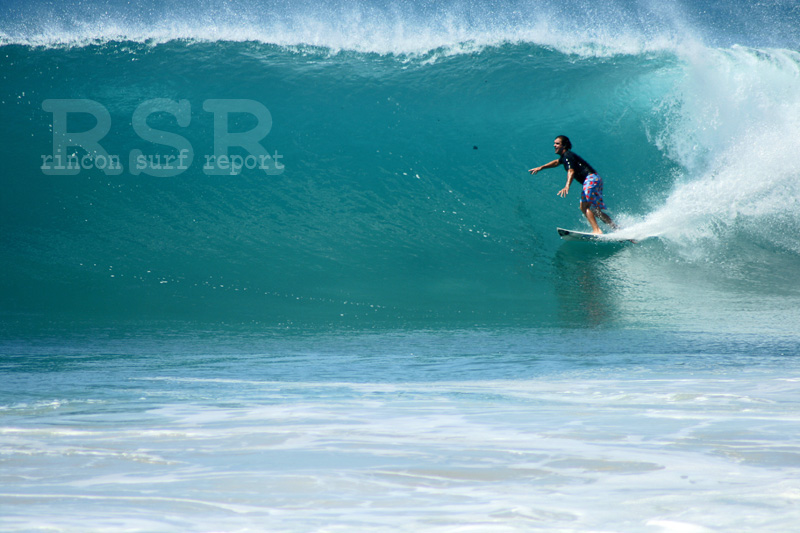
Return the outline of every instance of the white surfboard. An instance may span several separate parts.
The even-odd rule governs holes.
[[[633,240],[624,238],[615,237],[613,233],[609,234],[596,234],[564,229],[562,228],[557,228],[557,232],[562,239],[566,241],[579,241],[600,243],[603,242],[634,242]]]

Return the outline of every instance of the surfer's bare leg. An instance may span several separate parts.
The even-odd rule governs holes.
[[[601,234],[602,232],[598,224],[596,219],[594,210],[590,208],[590,204],[587,202],[580,202],[580,208],[592,227],[593,233],[597,234]]]
[[[606,213],[599,209],[593,206],[590,210],[606,224],[613,229],[618,229],[618,227]]]

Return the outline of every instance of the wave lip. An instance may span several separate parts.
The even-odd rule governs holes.
[[[239,3],[223,4],[211,1],[188,6],[168,1],[165,6],[103,8],[104,4],[87,3],[79,15],[55,8],[24,8],[26,13],[0,21],[0,43],[47,47],[80,46],[117,41],[160,43],[178,40],[209,42],[238,42],[249,41],[288,47],[318,47],[334,52],[349,51],[387,55],[422,55],[437,51],[453,54],[470,53],[486,47],[525,43],[550,47],[566,53],[589,56],[627,55],[676,48],[689,41],[697,41],[697,32],[678,15],[661,9],[643,20],[640,5],[628,10],[612,5],[599,9],[586,7],[580,2],[571,3],[543,1],[497,3],[491,6],[453,1],[434,5],[423,1],[412,2],[401,9],[390,5],[330,1],[322,4],[301,4],[289,6],[277,2]],[[580,31],[565,31],[565,21],[583,20]]]

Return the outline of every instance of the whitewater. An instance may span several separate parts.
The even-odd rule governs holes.
[[[0,180],[0,531],[379,531],[740,532],[791,531],[800,520],[800,335],[800,194],[794,185],[800,176],[800,11],[794,2],[506,1],[317,2],[127,1],[35,2],[8,0],[0,11]],[[575,189],[559,198],[567,174],[559,167],[531,176],[527,170],[553,160],[553,138],[563,133],[605,179],[605,202],[628,242],[596,244],[561,241],[554,228],[587,229]]]

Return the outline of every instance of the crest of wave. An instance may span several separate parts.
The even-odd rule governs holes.
[[[81,11],[59,11],[50,4],[26,8],[23,20],[6,20],[0,27],[0,42],[42,46],[80,46],[111,41],[127,41],[159,43],[175,40],[254,42],[290,47],[319,47],[333,52],[350,51],[388,55],[419,55],[441,50],[448,54],[471,53],[487,46],[522,43],[549,46],[567,53],[591,56],[630,54],[673,48],[690,34],[680,15],[662,8],[650,7],[648,22],[644,25],[637,11],[611,3],[598,6],[592,3],[537,0],[498,2],[478,2],[455,0],[440,2],[415,1],[398,5],[388,2],[349,2],[339,1],[290,3],[273,0],[254,2],[219,2],[211,0],[186,4],[176,1],[133,4],[84,1]],[[579,32],[566,29],[564,20],[582,20]]]

